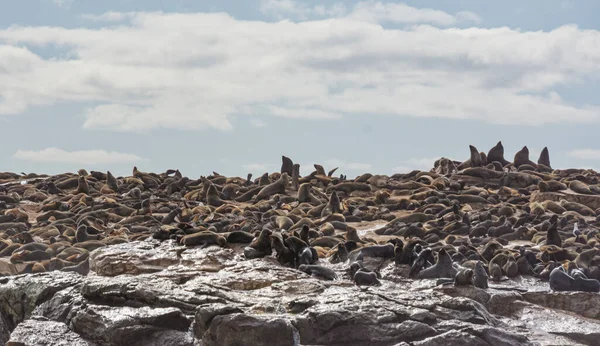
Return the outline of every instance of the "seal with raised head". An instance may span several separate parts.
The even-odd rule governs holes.
[[[290,176],[294,175],[293,174],[294,165],[293,161],[289,158],[283,155],[282,154],[282,159],[281,174],[286,173]]]
[[[454,278],[457,272],[457,270],[453,267],[451,258],[444,247],[438,253],[436,263],[432,266],[421,271],[417,275],[418,279],[445,278]]]
[[[478,288],[487,289],[488,287],[488,277],[487,273],[483,264],[483,262],[479,261],[477,261],[474,268],[473,273],[473,285]]]
[[[540,154],[538,161],[538,165],[542,165],[547,167],[551,169],[552,168],[550,162],[549,154],[548,149],[547,147],[544,147]]]
[[[509,161],[505,160],[504,155],[504,149],[503,145],[501,141],[499,141],[495,146],[490,149],[487,155],[487,160],[489,163],[498,162],[502,165],[500,166],[505,166],[510,163]]]
[[[529,165],[535,168],[537,167],[537,164],[536,164],[529,159],[529,150],[527,146],[524,146],[522,149],[515,154],[513,165],[518,169],[521,165]]]
[[[289,177],[287,173],[282,173],[279,179],[272,183],[267,185],[261,189],[255,197],[257,201],[268,198],[276,194],[284,194],[287,186],[289,182]]]
[[[458,170],[460,170],[471,167],[478,167],[482,166],[482,158],[480,153],[475,146],[471,145],[469,145],[470,153],[470,158],[458,166]]]

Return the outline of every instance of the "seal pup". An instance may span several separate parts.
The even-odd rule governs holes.
[[[561,241],[560,233],[558,231],[557,224],[556,222],[551,224],[547,231],[547,235],[545,245],[554,245],[560,248],[562,247],[562,239]]]
[[[296,253],[287,247],[284,243],[283,237],[282,237],[281,233],[276,232],[269,235],[271,245],[271,249],[275,250],[277,259],[280,264],[295,268],[296,266]]]
[[[432,248],[427,248],[420,251],[417,256],[414,262],[411,266],[409,273],[409,277],[412,278],[416,277],[419,272],[426,268],[430,266],[430,260],[433,260]]]
[[[359,248],[355,250],[350,253],[349,258],[351,261],[355,261],[358,258],[371,257],[390,258],[394,258],[395,254],[394,250],[395,248],[394,244],[389,243],[384,245],[372,245]]]
[[[421,271],[417,275],[417,279],[447,278],[454,278],[457,272],[457,270],[453,266],[451,256],[447,253],[445,248],[442,248],[438,253],[436,263],[432,266]]]
[[[338,278],[337,274],[331,269],[323,266],[317,265],[301,264],[298,268],[299,270],[304,272],[308,274],[323,278],[326,280],[334,280]]]
[[[357,270],[353,276],[353,280],[357,286],[380,286],[381,282],[379,281],[376,273],[371,271],[367,271],[366,269],[362,268],[361,268]]]
[[[477,261],[474,268],[473,273],[473,285],[478,288],[485,289],[489,288],[488,287],[488,276],[482,261]]]
[[[238,230],[230,232],[227,236],[227,242],[231,244],[234,243],[250,244],[254,239],[254,235],[251,233],[239,230]]]
[[[260,258],[271,254],[272,252],[270,236],[273,232],[269,229],[265,228],[259,233],[259,236],[255,239],[252,242],[248,247],[244,248],[244,255],[246,259],[251,259]]]
[[[473,283],[474,270],[468,268],[460,267],[460,265],[456,265],[457,272],[454,278],[454,286],[472,285]]]

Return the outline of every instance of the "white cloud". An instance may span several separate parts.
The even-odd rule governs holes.
[[[107,22],[117,22],[122,21],[128,18],[135,16],[135,13],[133,12],[126,13],[109,11],[104,13],[100,15],[86,14],[82,14],[80,18],[92,21]]]
[[[26,161],[52,163],[74,164],[91,165],[111,164],[120,163],[133,163],[146,160],[134,154],[123,153],[101,150],[94,150],[68,151],[58,148],[52,147],[37,151],[25,150],[18,150],[12,157]]]
[[[394,173],[408,173],[414,170],[427,171],[433,168],[436,160],[441,159],[438,157],[434,158],[412,158],[408,160],[401,161],[400,165],[392,169]]]
[[[238,20],[224,13],[110,13],[97,17],[108,25],[98,29],[14,26],[0,31],[0,116],[19,114],[34,106],[47,106],[59,102],[86,102],[96,105],[83,111],[85,128],[100,128],[118,131],[146,131],[158,128],[231,130],[231,117],[272,116],[334,120],[342,117],[379,115],[470,119],[499,124],[539,125],[549,123],[599,123],[600,107],[572,104],[562,99],[555,89],[600,76],[600,31],[564,26],[548,32],[530,32],[505,28],[440,28],[428,25],[418,25],[402,29],[391,29],[352,15],[361,12],[354,9],[346,15],[336,18],[323,9],[323,19],[300,22],[285,21],[271,22]],[[442,25],[453,21],[434,10],[422,11],[417,18]],[[398,20],[406,5],[385,3],[384,9],[394,5],[395,11],[374,12],[379,19]],[[57,46],[56,56],[42,57],[33,52],[33,47]],[[466,15],[458,13],[453,20]]]
[[[350,7],[342,2],[313,6],[301,1],[289,0],[261,0],[261,12],[279,19],[290,18],[304,20],[327,17],[344,18],[376,23],[404,23],[409,24],[428,23],[445,26],[453,25],[460,21],[481,23],[481,18],[472,12],[463,11],[454,15],[438,10],[426,8],[417,8],[401,3],[393,3],[377,1],[361,1]]]
[[[317,109],[293,109],[281,107],[274,106],[270,106],[271,114],[273,115],[290,118],[320,119],[337,119],[341,118],[341,115],[330,112],[324,111]]]
[[[261,4],[260,9],[262,13],[279,19],[287,18],[291,16],[300,19],[305,20],[311,17],[323,17],[330,16],[337,17],[346,14],[347,8],[345,4],[341,3],[336,3],[329,5],[321,5],[311,6],[300,1],[290,0],[261,0]]]
[[[429,23],[447,26],[455,24],[458,19],[452,15],[442,11],[430,9],[421,9],[412,7],[402,3],[386,3],[371,1],[357,3],[353,10],[349,15],[350,18],[355,19],[378,23],[382,22],[405,23]]]
[[[567,155],[574,158],[585,160],[600,160],[600,150],[594,149],[579,149],[568,152]]]

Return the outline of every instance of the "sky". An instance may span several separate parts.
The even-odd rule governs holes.
[[[528,1],[434,0],[395,1],[199,0],[0,0],[0,171],[53,174],[88,169],[130,176],[133,166],[156,173],[175,168],[191,178],[216,173],[233,176],[279,171],[283,154],[301,165],[301,174],[310,174],[315,162],[352,178],[366,172],[391,175],[416,169],[429,170],[440,156],[462,161],[469,158],[469,143],[486,152],[500,140],[505,146],[505,157],[511,161],[516,151],[527,145],[535,162],[543,147],[548,147],[553,168],[592,168],[600,171],[600,100],[598,93],[600,82],[600,0],[532,0]]]

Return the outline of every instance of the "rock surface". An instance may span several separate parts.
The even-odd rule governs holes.
[[[394,274],[392,261],[382,262],[389,280],[382,280],[382,286],[360,288],[347,280],[323,281],[294,269],[282,267],[270,258],[235,262],[234,257],[239,255],[232,250],[217,247],[189,248],[179,257],[172,255],[177,246],[172,242],[159,243],[150,240],[125,244],[109,251],[105,248],[95,250],[91,256],[91,267],[98,271],[85,276],[74,273],[53,272],[20,275],[2,279],[0,309],[0,342],[21,342],[27,345],[313,345],[512,345],[590,344],[599,338],[598,295],[575,292],[565,293],[552,292],[535,287],[528,289],[516,280],[510,283],[521,290],[506,291],[506,283],[483,290],[474,287],[436,286],[434,280],[413,281]],[[343,266],[330,266],[342,276]],[[98,272],[109,274],[120,272],[118,276],[99,276]],[[151,272],[146,271],[149,265],[154,266]]]

